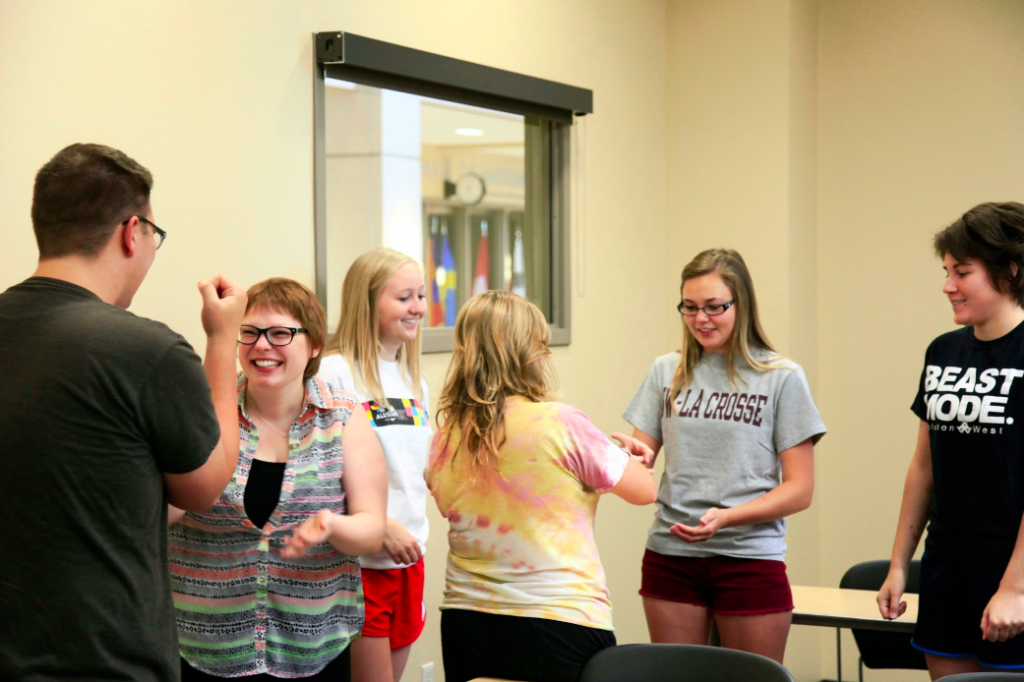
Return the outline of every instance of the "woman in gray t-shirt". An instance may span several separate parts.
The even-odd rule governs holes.
[[[697,255],[683,270],[680,311],[684,322],[682,350],[657,358],[623,416],[635,429],[633,436],[651,447],[656,456],[664,444],[666,463],[643,563],[641,593],[652,642],[701,644],[707,642],[713,617],[724,646],[760,654],[782,662],[791,619],[792,597],[785,571],[785,517],[809,507],[813,492],[813,445],[826,433],[800,367],[775,353],[761,328],[752,281],[742,257],[734,250],[712,249]]]

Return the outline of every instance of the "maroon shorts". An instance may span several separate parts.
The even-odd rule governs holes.
[[[710,612],[725,615],[756,615],[794,610],[793,601],[784,561],[745,559],[720,556],[695,558],[659,554],[647,549],[643,557],[640,596],[691,604],[706,607]]]

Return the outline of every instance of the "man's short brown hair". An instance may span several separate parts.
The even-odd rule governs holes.
[[[87,257],[97,256],[119,224],[132,216],[147,213],[153,181],[150,171],[120,151],[103,145],[78,143],[64,148],[40,169],[36,176],[31,214],[41,260],[75,254]]]
[[[256,284],[249,288],[246,312],[257,309],[285,312],[291,315],[306,329],[311,348],[322,351],[326,342],[327,330],[326,316],[323,307],[313,292],[298,282],[285,278],[271,278]],[[306,366],[303,377],[304,381],[317,374],[319,367],[322,353],[318,353],[315,357],[311,357]]]

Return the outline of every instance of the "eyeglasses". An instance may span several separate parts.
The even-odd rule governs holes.
[[[267,328],[261,328],[250,325],[242,325],[239,333],[238,342],[244,345],[252,345],[258,342],[261,336],[265,336],[267,340],[271,345],[278,346],[288,346],[293,340],[296,333],[308,333],[307,328],[297,328],[281,326],[275,326]]]
[[[152,227],[153,229],[159,237],[159,241],[155,250],[159,250],[167,236],[167,232],[158,227],[156,224],[142,216],[136,216],[140,221]]]
[[[699,311],[703,311],[708,316],[717,316],[722,314],[730,307],[734,305],[735,301],[729,301],[722,304],[713,304],[700,307],[682,302],[677,305],[677,309],[679,313],[685,316],[696,316]]]
[[[150,226],[159,238],[156,250],[159,250],[167,236],[167,232],[160,228],[151,221],[141,216],[135,216],[140,221]],[[122,222],[122,224],[126,224],[130,218]]]

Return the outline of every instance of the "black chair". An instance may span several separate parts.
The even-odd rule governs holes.
[[[865,666],[871,669],[927,669],[924,654],[911,647],[911,634],[852,629],[853,634],[860,653],[859,668],[859,681],[863,682],[863,670]],[[888,574],[890,563],[886,559],[859,563],[847,570],[840,582],[840,588],[877,591],[882,585]],[[907,585],[904,592],[914,594],[919,593],[920,575],[920,561],[912,561],[909,567]]]
[[[941,682],[1021,682],[1023,678],[1020,673],[1004,672],[985,672],[965,673],[952,675],[941,678]]]
[[[633,644],[607,648],[596,654],[586,665],[579,682],[793,682],[793,678],[785,667],[771,659],[751,653],[708,646],[673,644]]]

